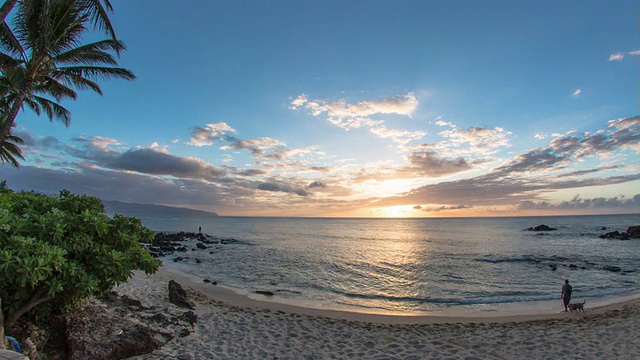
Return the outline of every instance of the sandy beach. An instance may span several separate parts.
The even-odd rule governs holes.
[[[141,301],[145,306],[170,305],[167,296],[167,283],[172,278],[187,288],[196,308],[198,321],[193,332],[188,336],[175,338],[153,353],[132,359],[432,359],[631,359],[640,358],[640,297],[635,294],[620,297],[603,305],[588,307],[584,313],[565,313],[557,309],[523,309],[511,308],[493,313],[464,313],[454,316],[437,314],[416,316],[371,314],[309,308],[262,300],[260,295],[245,296],[219,286],[202,283],[191,277],[173,270],[163,269],[151,277],[138,273],[128,282],[115,289],[119,294],[126,294]]]

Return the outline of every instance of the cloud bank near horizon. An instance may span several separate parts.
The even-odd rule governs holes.
[[[428,142],[416,143],[427,135],[427,131],[409,131],[386,128],[385,119],[372,117],[391,115],[411,120],[420,103],[413,92],[376,100],[367,100],[350,104],[343,100],[333,101],[310,100],[303,94],[291,101],[290,110],[306,110],[314,117],[323,117],[329,125],[349,129],[365,127],[377,138],[388,141],[401,156],[399,161],[359,163],[312,144],[302,148],[291,148],[283,141],[267,136],[245,139],[227,121],[192,127],[188,132],[189,140],[181,143],[186,147],[205,148],[215,146],[226,155],[218,166],[197,157],[174,155],[171,150],[179,144],[160,146],[158,140],[147,146],[129,146],[116,139],[98,136],[74,138],[65,143],[51,136],[34,139],[28,131],[17,132],[25,141],[24,151],[31,163],[18,170],[3,166],[0,170],[11,186],[53,193],[63,188],[111,200],[193,207],[222,213],[250,213],[263,214],[268,211],[285,215],[310,216],[339,211],[352,212],[374,207],[423,204],[418,210],[425,213],[459,212],[486,208],[510,206],[515,211],[542,210],[589,210],[613,207],[629,208],[638,199],[606,198],[552,202],[544,197],[555,191],[615,185],[638,181],[640,164],[627,162],[616,154],[640,154],[640,116],[610,120],[603,128],[593,132],[553,134],[545,146],[529,149],[519,154],[509,154],[515,134],[502,127],[461,127],[450,121],[436,118]],[[234,153],[249,156],[253,162],[236,163]],[[536,134],[537,140],[545,140],[546,136]]]

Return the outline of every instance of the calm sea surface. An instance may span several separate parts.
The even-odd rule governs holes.
[[[640,224],[639,215],[454,219],[330,219],[218,217],[178,218],[139,216],[146,226],[157,231],[196,231],[200,225],[203,232],[216,238],[233,239],[232,243],[212,245],[210,249],[193,251],[168,256],[164,260],[173,267],[188,273],[239,289],[247,293],[257,290],[272,290],[277,298],[310,302],[319,306],[366,311],[401,312],[421,312],[493,304],[540,301],[558,299],[563,279],[569,279],[574,288],[574,299],[600,298],[639,289],[640,239],[625,241],[601,239],[597,235],[614,230],[624,231],[628,226]],[[533,232],[523,230],[543,223],[559,230],[549,232]],[[172,259],[178,255],[189,258],[173,264]],[[607,266],[620,267],[619,273],[606,270]],[[195,248],[195,241],[187,246]]]

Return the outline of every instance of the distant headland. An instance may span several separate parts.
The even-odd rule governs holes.
[[[116,213],[129,216],[133,216],[145,214],[146,215],[163,215],[186,216],[220,216],[216,213],[186,208],[151,204],[130,203],[111,200],[102,200],[105,207],[105,211],[110,214]]]

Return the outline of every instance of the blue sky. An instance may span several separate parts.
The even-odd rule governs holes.
[[[639,212],[640,128],[638,105],[639,56],[638,5],[633,1],[187,1],[177,7],[171,1],[112,1],[115,11],[111,16],[118,36],[129,48],[120,58],[120,66],[133,70],[138,80],[102,82],[104,97],[83,91],[76,102],[63,102],[74,116],[69,129],[25,110],[18,115],[16,132],[26,140],[25,161],[19,170],[0,166],[0,177],[8,179],[9,187],[55,193],[63,188],[111,200],[179,206],[213,211],[226,215],[293,216],[492,216]],[[87,40],[103,37],[96,33]]]

